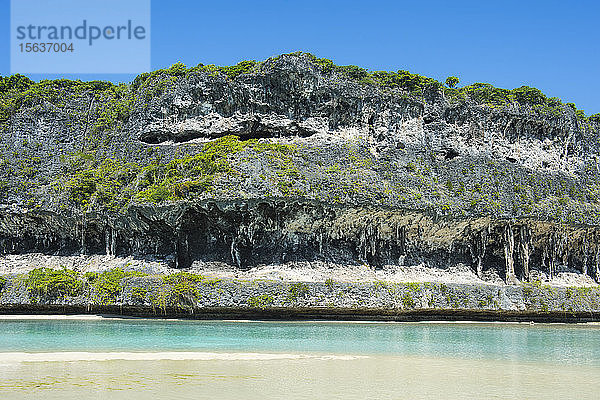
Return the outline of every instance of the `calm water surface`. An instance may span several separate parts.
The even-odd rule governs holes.
[[[253,322],[130,320],[111,319],[95,320],[21,320],[0,320],[0,398],[82,398],[179,398],[244,399],[285,398],[395,398],[455,399],[472,397],[505,399],[526,398],[559,398],[600,399],[600,326],[582,325],[460,324],[277,322]],[[51,353],[92,352],[98,357],[85,361],[71,355],[62,361],[52,357],[35,361],[19,358],[24,353]],[[203,356],[199,359],[172,359],[173,352],[216,353],[227,356]],[[122,360],[104,359],[101,354],[125,353]],[[280,358],[259,356],[273,353],[291,355]],[[145,353],[145,361],[126,355]],[[255,360],[246,353],[258,353]]]
[[[473,324],[399,323],[335,323],[313,322],[225,322],[103,319],[97,320],[0,320],[0,352],[97,351],[223,351],[250,352],[310,352],[342,354],[443,356],[481,359],[541,361],[600,366],[600,326],[578,325]]]

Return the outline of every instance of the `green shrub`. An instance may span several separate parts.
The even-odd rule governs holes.
[[[153,164],[143,169],[139,186],[140,190],[136,195],[137,200],[154,203],[166,200],[179,200],[194,194],[202,192],[210,188],[217,174],[232,172],[228,156],[241,151],[248,146],[248,142],[241,142],[237,136],[225,136],[205,145],[202,151],[197,154],[173,160],[165,164]]]
[[[48,268],[38,268],[29,272],[27,277],[26,284],[27,290],[32,297],[37,300],[44,299],[52,299],[63,298],[69,296],[77,296],[83,293],[83,283],[79,273],[75,271],[67,269],[56,270]]]
[[[166,301],[167,303],[177,307],[182,308],[193,306],[199,297],[198,285],[204,278],[203,276],[185,272],[178,272],[178,273],[167,275],[163,277],[163,282],[170,286]]]
[[[294,301],[298,299],[300,297],[305,297],[309,292],[309,288],[307,284],[305,283],[299,282],[293,284],[288,288],[288,292],[287,299],[290,301]]]
[[[116,303],[123,290],[122,282],[124,278],[134,276],[144,276],[144,273],[132,271],[125,271],[120,268],[115,268],[98,273],[96,272],[89,272],[85,274],[88,283],[92,291],[91,298],[94,303],[102,305],[112,304]]]
[[[536,105],[537,104],[546,104],[548,101],[547,97],[538,89],[527,86],[520,86],[522,87],[516,88],[511,91],[516,101],[522,104]]]
[[[450,76],[446,78],[445,84],[450,88],[454,88],[458,85],[459,81],[459,78],[454,76]]]
[[[416,304],[414,299],[413,298],[411,293],[409,292],[403,294],[402,299],[403,308],[406,309],[412,309],[414,308]]]
[[[0,77],[0,95],[6,94],[11,91],[20,92],[26,91],[30,87],[34,84],[34,81],[25,76],[19,74],[15,74],[7,77]]]
[[[253,308],[257,308],[264,309],[269,307],[270,306],[274,303],[274,298],[270,295],[265,294],[257,296],[253,296],[248,299],[248,305]]]
[[[355,80],[361,80],[365,78],[369,75],[368,71],[360,67],[352,65],[347,65],[349,66],[340,66],[335,69],[348,77],[349,78]]]
[[[397,72],[377,71],[370,74],[370,77],[382,87],[397,88],[403,89],[416,96],[422,95],[423,91],[429,88],[439,89],[443,86],[439,82],[431,78],[425,77],[417,74],[413,74],[407,71],[401,70]]]
[[[131,296],[132,300],[137,302],[144,303],[148,292],[148,289],[141,287],[137,287],[137,286],[132,288],[131,292]]]
[[[188,73],[187,67],[182,62],[177,62],[168,68],[140,74],[134,80],[131,85],[134,92],[136,92],[139,90],[152,84],[157,84],[157,81],[160,81],[170,77],[177,78],[184,76]]]
[[[133,163],[127,163],[110,159],[98,160],[94,153],[88,154],[79,152],[71,156],[68,161],[68,171],[64,178],[65,182],[61,186],[66,192],[71,203],[80,206],[85,209],[94,201],[99,205],[115,210],[126,204],[130,200],[133,188],[127,188],[134,181],[141,167]]]
[[[119,86],[110,82],[96,81],[83,82],[79,80],[69,80],[65,79],[49,80],[43,80],[39,82],[34,82],[23,76],[19,75],[14,75],[3,79],[0,83],[0,123],[4,122],[9,119],[11,115],[15,114],[20,108],[46,102],[59,106],[65,103],[65,100],[82,96],[92,96],[108,100],[114,97],[119,90]],[[121,86],[126,89],[126,84]]]
[[[302,53],[310,58],[313,63],[318,67],[323,74],[339,73],[344,75],[350,79],[369,84],[375,84],[384,87],[405,89],[413,95],[420,96],[427,87],[440,88],[441,84],[434,79],[415,74],[402,70],[395,72],[379,71],[369,72],[363,68],[354,65],[342,66],[335,65],[332,60],[317,57],[309,53]]]
[[[219,67],[220,71],[226,74],[229,79],[234,79],[240,75],[250,73],[255,69],[258,64],[255,60],[251,60],[249,61],[243,61],[233,66]]]
[[[511,94],[510,90],[497,88],[488,83],[475,83],[471,85],[466,86],[461,89],[468,97],[480,103],[499,106],[503,106],[511,103],[513,98]]]

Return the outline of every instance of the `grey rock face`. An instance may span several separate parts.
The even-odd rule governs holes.
[[[411,90],[352,79],[340,71],[327,72],[309,55],[295,54],[273,58],[234,78],[206,67],[177,74],[164,70],[126,88],[122,96],[63,88],[59,98],[29,97],[1,126],[3,200],[0,215],[0,249],[3,253],[102,254],[129,254],[172,259],[177,268],[189,266],[194,260],[227,262],[240,268],[279,262],[323,260],[343,264],[365,263],[372,266],[424,264],[444,268],[461,263],[471,265],[480,276],[493,269],[509,283],[529,279],[533,269],[551,276],[561,271],[578,272],[600,280],[598,148],[598,123],[578,117],[570,106],[557,105],[550,114],[543,106],[515,101],[497,107],[468,96],[457,102],[443,87],[430,83]],[[123,118],[118,111],[125,103],[130,111]],[[166,194],[157,201],[152,197],[160,188]],[[225,141],[230,134],[240,138],[232,143]]]
[[[119,291],[112,296],[103,295],[93,288],[85,288],[78,296],[38,297],[32,295],[18,277],[10,277],[0,295],[0,311],[21,312],[33,309],[45,312],[63,312],[67,309],[73,312],[112,312],[148,316],[177,316],[189,318],[234,318],[241,316],[281,318],[379,319],[384,320],[462,319],[497,319],[510,321],[581,322],[598,320],[600,313],[600,288],[559,288],[529,283],[519,286],[476,285],[458,284],[368,282],[363,283],[330,281],[322,282],[283,282],[263,280],[248,281],[232,279],[193,279],[180,276],[172,281],[163,276],[124,278],[119,285]]]

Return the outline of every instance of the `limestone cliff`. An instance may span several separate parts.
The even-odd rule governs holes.
[[[325,261],[337,264],[366,264],[373,267],[422,265],[445,269],[458,264],[469,265],[480,278],[496,274],[507,283],[570,272],[600,280],[599,116],[586,117],[580,110],[526,86],[508,91],[480,83],[453,90],[431,79],[403,71],[371,73],[355,66],[341,67],[306,53],[292,53],[257,62],[245,62],[233,67],[200,66],[189,68],[181,65],[139,76],[132,84],[118,86],[104,82],[49,81],[34,83],[21,76],[2,78],[0,126],[1,189],[0,250],[4,254],[24,253],[129,255],[158,258],[182,269],[197,261],[226,263],[241,268],[294,261]]]

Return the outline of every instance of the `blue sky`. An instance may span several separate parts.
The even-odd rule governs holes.
[[[575,103],[589,114],[600,112],[600,34],[597,27],[600,14],[600,4],[594,1],[508,0],[499,2],[485,1],[347,1],[307,0],[294,2],[281,0],[265,1],[170,1],[152,0],[151,61],[153,69],[163,68],[180,61],[188,65],[205,64],[231,65],[246,59],[262,60],[273,55],[300,50],[331,59],[340,65],[353,64],[372,70],[406,70],[443,80],[450,75],[460,76],[461,85],[476,82],[488,82],[500,87],[510,88],[526,85],[538,87],[548,95]],[[9,51],[9,0],[0,0],[0,61],[0,75],[10,74]],[[65,75],[69,78],[91,79],[96,78],[130,82],[132,75]],[[47,76],[33,75],[37,80]]]

